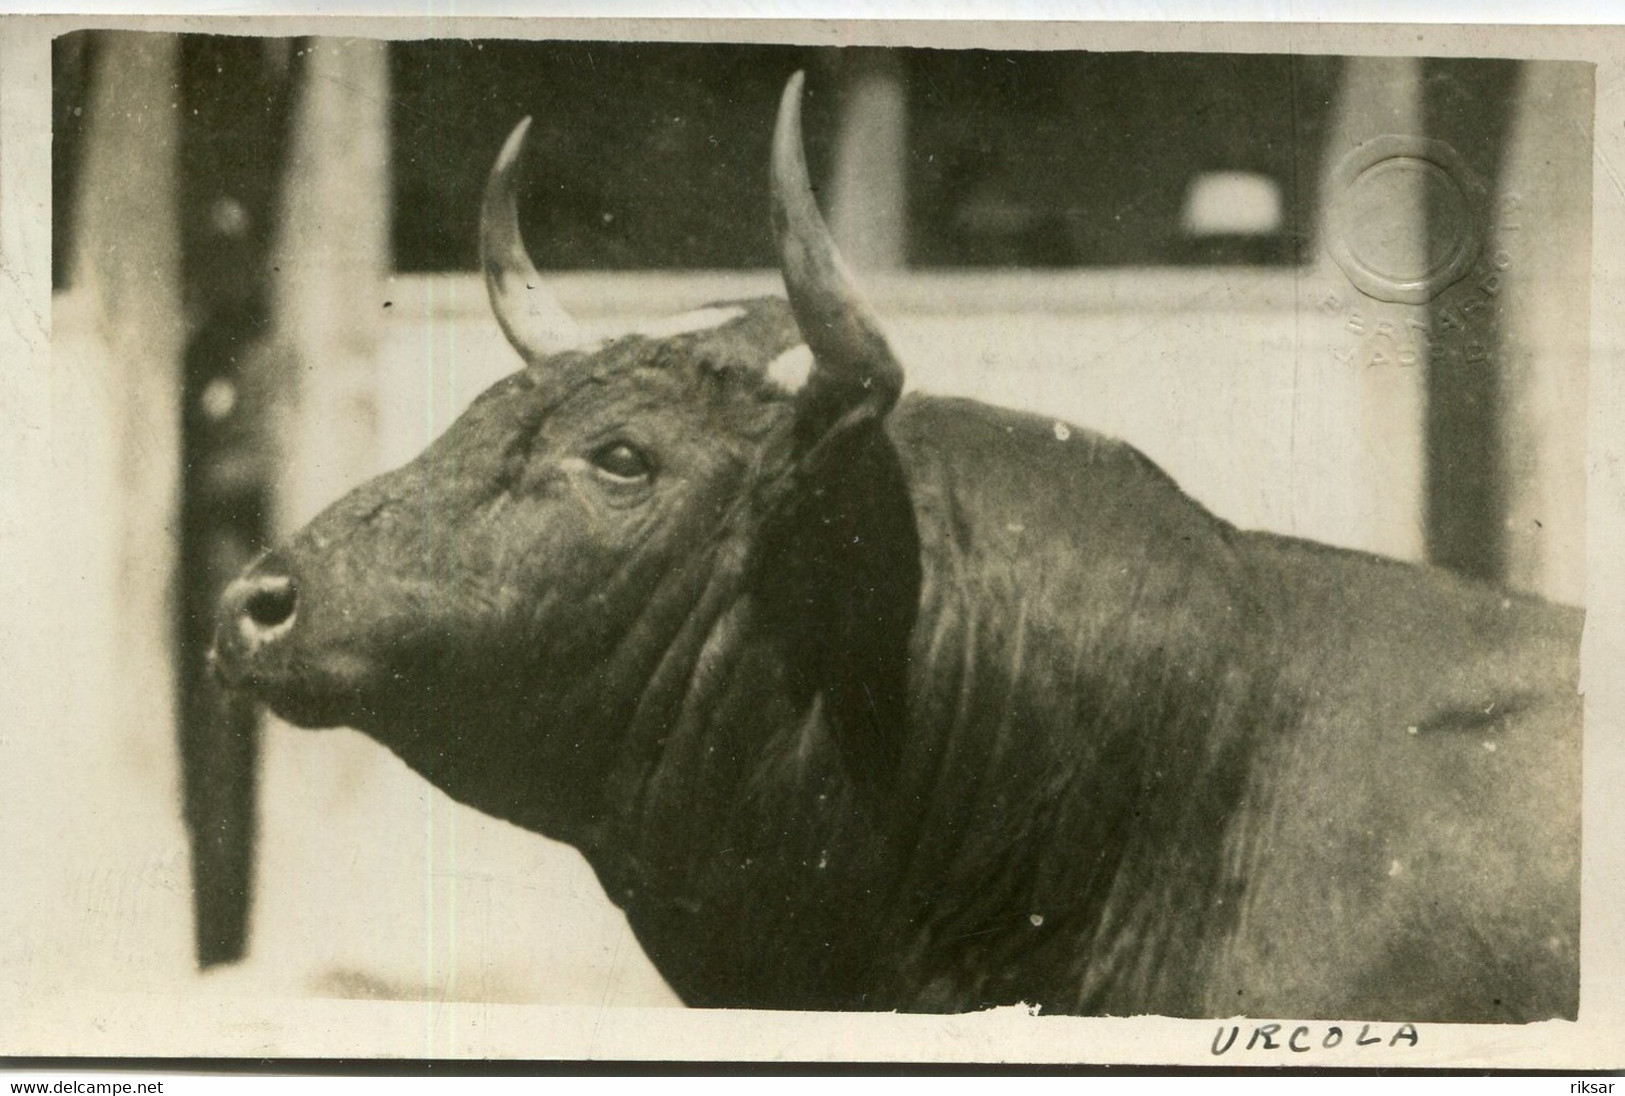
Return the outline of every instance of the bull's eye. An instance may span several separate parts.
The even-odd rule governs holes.
[[[601,447],[592,453],[590,460],[596,470],[613,480],[627,482],[646,480],[652,476],[653,464],[644,452],[627,442],[612,442]]]

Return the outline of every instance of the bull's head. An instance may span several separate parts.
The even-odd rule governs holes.
[[[889,477],[881,423],[898,396],[903,375],[876,321],[851,284],[813,200],[802,155],[799,73],[783,96],[772,151],[772,213],[790,308],[777,299],[711,307],[662,333],[587,343],[547,291],[520,238],[515,206],[517,166],[527,123],[510,136],[489,178],[482,213],[482,261],[494,314],[526,367],[487,390],[421,457],[339,500],[296,537],[259,560],[223,597],[214,657],[220,675],[298,725],[359,727],[383,741],[438,785],[483,809],[569,840],[588,816],[641,720],[668,728],[722,661],[750,656],[725,650],[744,613],[816,614],[823,579],[807,570],[806,510],[826,507],[817,528],[850,524],[850,505],[823,502],[854,476]],[[795,392],[775,381],[768,367],[804,342],[813,354],[810,374]],[[913,609],[914,589],[896,593],[893,632]],[[804,565],[786,567],[782,557],[793,549]],[[807,644],[792,625],[782,642]]]

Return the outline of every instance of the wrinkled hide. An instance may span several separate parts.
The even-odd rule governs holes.
[[[777,299],[719,306],[722,325],[531,355],[525,370],[496,385],[415,462],[359,488],[258,564],[225,598],[215,657],[222,676],[298,724],[358,726],[461,802],[579,847],[669,983],[691,1005],[946,1011],[1027,1002],[1053,1012],[1516,1022],[1575,1014],[1578,1001],[1579,613],[1426,569],[1233,528],[1202,510],[1136,450],[1086,430],[964,401],[871,394],[892,367],[876,328],[859,332],[874,365],[824,371],[796,393],[769,379],[771,363],[805,342],[805,318]]]

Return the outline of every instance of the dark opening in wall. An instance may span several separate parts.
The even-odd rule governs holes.
[[[1086,266],[1304,263],[1310,259],[1321,162],[1338,70],[1338,59],[1279,56],[921,51],[912,58],[910,77],[910,264],[916,266]]]
[[[767,267],[774,262],[768,222],[767,169],[769,143],[779,94],[792,71],[817,64],[819,51],[796,47],[574,42],[425,41],[395,43],[391,50],[392,116],[396,209],[393,235],[397,269],[404,271],[475,270],[478,210],[486,172],[509,131],[525,115],[533,118],[527,149],[520,223],[538,268],[598,270]],[[807,104],[808,141],[816,162],[829,131],[828,83]]]

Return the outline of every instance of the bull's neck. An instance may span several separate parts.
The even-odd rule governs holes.
[[[1044,985],[1046,1007],[1069,1011],[1109,1010],[1117,1000],[1159,997],[1177,1012],[1225,918],[1209,916],[1213,898],[1235,885],[1226,875],[1227,822],[1245,793],[1254,741],[1293,717],[1293,708],[1250,668],[1271,664],[1256,648],[1273,642],[1266,609],[1233,601],[1239,584],[1200,566],[1129,586],[1113,581],[1122,561],[1102,560],[1099,590],[1119,591],[1087,614],[1052,590],[1010,588],[1000,614],[988,606],[1001,595],[940,572],[930,576],[914,638],[902,765],[890,783],[862,780],[830,722],[825,692],[797,701],[795,670],[769,636],[741,574],[719,566],[645,689],[607,798],[619,813],[586,853],[666,978],[692,1003],[778,1007],[969,1008],[1018,1000]],[[1073,945],[1080,936],[1097,942],[1083,961]]]
[[[722,545],[707,558],[703,584],[669,584],[686,606],[679,624],[664,627],[657,660],[618,654],[605,681],[637,698],[620,706],[626,718],[615,734],[619,755],[601,789],[598,823],[573,838],[628,918],[657,967],[690,1004],[846,1007],[868,950],[849,946],[882,916],[895,850],[887,827],[889,791],[853,773],[853,752],[841,742],[831,692],[809,676],[805,635],[785,636],[781,606],[762,590],[761,560]],[[714,929],[723,922],[742,947],[726,946]]]
[[[957,576],[937,575],[916,640],[917,682],[904,801],[921,804],[898,897],[912,904],[916,925],[900,975],[919,987],[923,1004],[962,1008],[1027,1000],[1053,1011],[1109,1013],[1127,1001],[1161,1001],[1166,1012],[1189,1010],[1214,942],[1228,932],[1237,883],[1228,870],[1231,825],[1248,791],[1259,739],[1289,725],[1298,711],[1268,668],[1275,634],[1272,608],[1243,600],[1247,588],[1217,529],[1207,557],[1148,564],[1144,557],[1104,555],[1074,567],[1063,589],[1012,569],[976,590]]]

